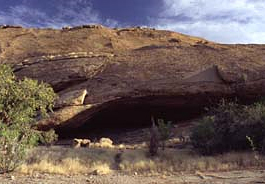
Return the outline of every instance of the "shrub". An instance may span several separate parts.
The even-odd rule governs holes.
[[[170,138],[171,134],[171,132],[172,126],[170,121],[169,120],[166,124],[165,121],[162,119],[158,119],[157,122],[158,126],[157,126],[154,118],[152,116],[151,118],[152,126],[150,130],[150,137],[149,152],[151,156],[153,156],[157,155],[158,150],[160,143],[161,140],[162,144],[162,150],[166,149],[165,148],[165,144],[166,140]]]
[[[58,139],[58,136],[53,129],[52,129],[48,131],[44,131],[40,133],[39,140],[42,144],[50,146],[52,143]]]
[[[241,150],[250,149],[251,147],[247,137],[252,139],[258,151],[264,150],[265,126],[265,105],[262,103],[256,103],[248,106],[244,105],[240,105],[234,102],[227,102],[223,100],[218,106],[209,110],[209,114],[201,120],[197,126],[195,126],[192,132],[191,139],[193,145],[200,153],[205,154],[209,154],[220,153],[233,150]]]
[[[215,118],[211,116],[207,116],[205,117],[199,121],[199,124],[193,129],[191,137],[192,143],[194,147],[198,149],[198,151],[204,154],[210,154],[214,147],[214,143],[212,142],[212,138],[213,138],[215,134],[215,130],[213,125],[214,119]]]
[[[2,173],[12,171],[18,166],[25,156],[27,149],[36,145],[40,139],[45,137],[41,132],[32,128],[34,125],[36,117],[47,117],[47,110],[52,110],[54,100],[56,96],[52,88],[48,85],[44,83],[39,83],[37,81],[26,78],[22,80],[18,80],[13,73],[11,68],[6,65],[0,65],[0,153],[0,172]]]
[[[158,130],[160,135],[160,139],[162,143],[162,150],[166,149],[165,148],[165,144],[166,140],[168,140],[170,138],[172,130],[172,125],[171,121],[168,121],[166,124],[165,121],[162,119],[158,119]]]

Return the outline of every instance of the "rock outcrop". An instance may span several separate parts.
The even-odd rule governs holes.
[[[68,106],[82,106],[84,103],[85,98],[87,94],[87,90],[85,89],[81,89],[79,90],[75,90],[64,93],[60,95],[59,93],[59,97],[55,103],[55,108],[58,108]]]
[[[216,101],[223,97],[228,98],[236,96],[241,99],[251,101],[264,95],[265,91],[265,45],[242,45],[238,44],[232,45],[219,44],[202,39],[168,31],[163,31],[145,28],[111,29],[101,26],[83,26],[76,28],[66,28],[62,30],[46,29],[27,29],[18,27],[6,26],[0,29],[0,63],[7,63],[12,65],[16,74],[19,78],[28,77],[51,84],[60,97],[56,105],[55,113],[48,119],[40,122],[39,127],[44,128],[55,127],[58,131],[67,132],[86,126],[94,119],[106,122],[106,126],[113,126],[117,121],[102,119],[116,112],[119,122],[118,126],[128,123],[133,119],[141,118],[150,123],[150,115],[155,114],[163,116],[170,111],[169,118],[177,119],[181,116],[190,116],[202,110],[204,106]],[[128,109],[139,112],[137,114],[126,114]],[[103,112],[107,113],[108,109],[112,109],[110,113],[104,117],[99,114]]]

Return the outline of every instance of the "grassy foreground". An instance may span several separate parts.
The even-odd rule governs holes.
[[[265,165],[265,160],[263,156],[257,155],[252,152],[230,153],[214,156],[201,156],[188,149],[176,149],[168,148],[164,151],[160,151],[157,157],[148,157],[146,148],[131,149],[101,148],[82,148],[74,149],[69,147],[57,146],[53,146],[51,147],[39,147],[34,149],[29,155],[26,162],[17,169],[18,172],[26,174],[32,174],[36,172],[41,173],[61,174],[65,175],[82,174],[89,174],[93,173],[98,174],[108,174],[117,171],[124,172],[130,174],[172,174],[176,172],[214,171],[225,171],[232,170],[249,169],[253,168],[258,169]]]

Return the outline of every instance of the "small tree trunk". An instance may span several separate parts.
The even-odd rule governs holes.
[[[162,149],[164,152],[165,148],[165,141],[162,141]]]
[[[151,136],[150,139],[149,152],[151,156],[153,156],[157,155],[159,144],[159,137],[157,128],[155,124],[153,123],[150,133]]]

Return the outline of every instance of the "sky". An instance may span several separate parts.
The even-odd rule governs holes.
[[[265,44],[265,0],[0,0],[0,24],[19,25],[26,27],[42,27],[60,28],[66,26],[74,26],[86,24],[100,24],[110,27],[123,27],[146,26],[158,29],[164,29],[179,32],[190,35],[202,37],[212,41],[223,43],[261,43]]]

